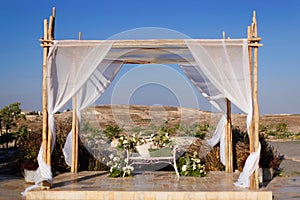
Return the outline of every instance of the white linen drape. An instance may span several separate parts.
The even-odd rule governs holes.
[[[94,80],[92,75],[100,70],[101,74],[104,75],[106,71],[105,71],[111,63],[103,63],[103,61],[108,52],[111,48],[113,41],[103,41],[96,44],[98,45],[91,45],[81,46],[79,41],[54,41],[53,45],[50,49],[47,61],[47,84],[48,102],[49,124],[52,137],[52,146],[51,151],[53,150],[55,139],[55,121],[54,114],[58,111],[75,95],[82,97],[83,95],[88,93],[87,85],[96,84],[97,85],[102,84],[103,87],[107,87],[114,77],[107,77],[104,79],[102,75],[100,80],[98,78],[99,82],[93,82]],[[35,184],[40,185],[42,181],[47,180],[48,182],[52,182],[51,166],[49,166],[43,161],[42,156],[43,151],[41,146],[38,158],[39,168],[36,172]],[[91,98],[101,94],[105,88],[102,88],[100,93],[86,99],[78,101],[78,108],[82,108],[87,105]],[[99,70],[99,66],[102,66]]]
[[[219,91],[221,96],[227,98],[239,108],[247,114],[247,123],[248,133],[252,117],[252,93],[250,85],[250,72],[249,68],[248,45],[247,39],[243,39],[239,40],[215,40],[210,44],[199,41],[191,40],[187,40],[185,41],[195,60],[196,64],[192,65],[198,74],[202,74],[206,77],[208,82],[213,86],[211,90],[208,87],[208,91]],[[257,151],[248,157],[242,173],[238,181],[235,185],[243,187],[249,187],[249,180],[252,173],[258,166],[260,151]],[[212,102],[218,105],[220,111],[224,114],[219,123],[215,134],[209,144],[215,144],[220,140],[221,158],[223,164],[225,161],[224,151],[225,145],[224,141],[225,137],[225,127],[221,134],[217,129],[224,127],[226,123],[226,107],[214,100]],[[200,76],[194,76],[193,84],[202,83],[197,77],[202,77]],[[202,87],[199,84],[197,88]],[[212,97],[209,94],[208,97]],[[249,161],[250,159],[254,162]]]
[[[81,124],[81,111],[96,101],[110,84],[124,63],[115,61],[111,62],[106,62],[108,61],[101,63],[87,81],[76,94],[77,104],[77,113],[79,125]],[[71,167],[71,161],[72,155],[71,157],[72,147],[72,131],[70,131],[67,137],[63,150],[63,155],[64,153],[66,163]]]

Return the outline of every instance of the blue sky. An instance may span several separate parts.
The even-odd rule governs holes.
[[[223,31],[232,38],[242,38],[247,36],[247,26],[251,23],[252,11],[256,9],[257,15],[259,36],[263,38],[264,47],[259,49],[259,101],[261,114],[272,113],[300,113],[300,106],[299,102],[300,96],[299,88],[300,62],[299,50],[300,42],[299,38],[300,32],[300,1],[294,0],[279,1],[269,0],[233,0],[223,1],[219,0],[203,1],[179,1],[175,0],[165,1],[161,0],[143,1],[139,0],[121,1],[114,0],[110,1],[95,0],[83,1],[28,0],[24,1],[11,0],[1,2],[0,11],[0,21],[1,25],[0,38],[1,45],[0,50],[0,109],[5,106],[16,101],[21,102],[23,109],[40,110],[42,99],[41,91],[42,75],[42,49],[39,45],[39,39],[43,34],[43,19],[49,17],[53,6],[57,8],[55,39],[77,39],[78,31],[83,33],[83,39],[106,39],[117,33],[131,29],[143,27],[160,27],[175,30],[187,35],[192,38],[221,38]],[[148,85],[138,89],[130,100],[130,103],[149,104],[176,104],[176,97],[166,88]],[[146,93],[150,96],[160,96],[160,98],[149,101],[149,97],[141,99]],[[106,103],[110,96],[106,94],[100,102]],[[131,69],[128,67],[121,70],[124,73]]]

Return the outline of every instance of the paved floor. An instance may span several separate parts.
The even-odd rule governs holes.
[[[299,147],[300,141],[296,142],[289,142],[285,143],[281,142],[270,142],[281,154],[285,155],[286,158],[281,165],[290,177],[277,177],[270,182],[265,188],[262,188],[262,190],[268,190],[273,192],[274,200],[278,200],[293,199],[293,200],[300,199],[300,174],[297,172],[300,172],[300,162],[296,161],[299,159]],[[0,200],[23,199],[20,193],[27,187],[31,185],[24,183],[23,177],[19,177],[0,174]],[[221,187],[223,187],[226,191],[226,183],[222,183]],[[88,182],[89,176],[80,180],[85,180]],[[120,183],[120,179],[114,179],[115,181]],[[59,183],[58,179],[56,185],[57,186],[63,182]],[[93,186],[92,182],[89,186]],[[231,176],[236,178],[236,175]],[[173,180],[167,180],[172,182]]]
[[[31,185],[25,183],[24,178],[22,177],[7,175],[0,175],[0,200],[19,200],[24,199],[21,194],[21,192],[25,190],[26,186],[27,187]]]
[[[285,178],[277,177],[271,181],[266,187],[261,189],[262,190],[273,191],[274,200],[283,200],[288,199],[293,200],[300,199],[300,177],[291,177]],[[19,200],[23,199],[20,193],[27,187],[31,185],[25,183],[22,177],[19,177],[2,175],[0,177],[0,200],[8,200],[13,199]],[[98,183],[91,182],[91,178],[94,176],[89,176],[83,177],[84,173],[81,173],[82,178],[78,181],[87,182],[86,189],[95,187]],[[58,179],[57,181],[55,177],[55,182],[54,187],[62,186],[66,187],[75,181],[71,179],[66,182],[62,182],[63,179]],[[227,184],[226,182],[220,183],[215,184],[221,184],[217,186],[219,186],[225,190],[229,189],[227,185],[232,183],[230,180]],[[165,181],[161,181],[160,187],[167,187],[163,184],[168,181],[172,183],[176,182],[175,176],[171,176],[174,177],[170,180]],[[119,187],[123,180],[124,179],[111,179],[111,181],[115,181],[115,187]],[[197,189],[209,189],[204,186],[193,186]],[[178,188],[175,183],[173,187],[179,190],[185,189],[184,187]],[[235,174],[230,177],[235,178],[238,176]],[[108,183],[101,183],[109,187]],[[206,177],[201,179],[206,180],[210,178]],[[190,186],[196,178],[189,183]],[[183,177],[182,181],[187,181]],[[140,177],[140,179],[147,178],[145,177]],[[129,180],[128,178],[124,180]]]
[[[89,200],[104,199],[135,199],[154,200],[171,199],[175,200],[180,199],[202,199],[200,200],[209,199],[213,200],[228,199],[233,200],[240,199],[255,200],[257,199],[272,200],[272,192],[264,190],[250,190],[243,188],[235,187],[233,183],[237,181],[239,173],[228,173],[217,171],[209,172],[206,177],[181,177],[178,179],[175,172],[167,171],[150,171],[137,174],[131,177],[121,178],[110,178],[106,172],[92,172],[81,172],[76,174],[70,173],[65,173],[56,177],[52,189],[47,191],[40,190],[40,189],[28,192],[27,196],[28,200],[37,199],[50,199],[54,200],[71,199],[85,199]]]
[[[300,177],[287,177],[285,178],[281,177],[277,177],[271,181],[267,186],[266,188],[263,188],[263,190],[271,191],[273,192],[274,200],[299,200],[300,198]]]

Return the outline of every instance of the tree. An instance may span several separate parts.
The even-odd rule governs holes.
[[[17,102],[16,102],[4,107],[0,112],[0,118],[1,126],[0,124],[1,130],[3,126],[5,129],[6,147],[8,150],[9,136],[9,129],[10,131],[13,126],[16,126],[16,120],[21,119],[21,118],[26,119],[24,114],[21,113],[21,111],[20,107],[21,103]]]

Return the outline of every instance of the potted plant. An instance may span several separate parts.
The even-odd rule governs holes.
[[[40,134],[32,132],[26,132],[20,139],[18,143],[19,149],[18,147],[17,159],[18,157],[17,162],[25,179],[25,182],[30,183],[34,183],[34,174],[38,167],[38,163],[37,158],[41,142],[40,141]]]
[[[34,183],[34,176],[36,169],[37,171],[38,166],[37,157],[38,153],[38,149],[35,148],[37,147],[31,147],[33,148],[28,148],[24,151],[24,155],[23,159],[21,163],[21,168],[23,171],[24,178],[26,183]]]

